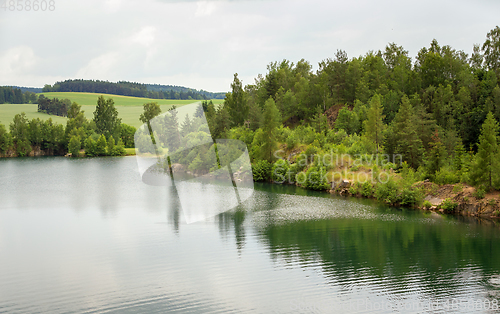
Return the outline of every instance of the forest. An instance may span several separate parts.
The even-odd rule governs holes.
[[[112,82],[96,80],[88,80],[77,79],[73,80],[67,80],[60,82],[56,82],[53,86],[46,84],[41,92],[80,92],[99,93],[149,98],[158,99],[205,100],[210,96],[214,96],[214,93],[210,93],[203,91],[199,91],[188,88],[178,86],[162,85],[155,85],[121,81],[116,83]]]
[[[479,195],[494,189],[500,189],[500,152],[498,140],[500,112],[500,26],[487,33],[485,43],[473,45],[472,55],[446,45],[442,46],[435,40],[418,52],[414,61],[403,47],[390,43],[381,51],[370,51],[362,56],[349,58],[344,51],[338,50],[334,57],[321,61],[317,71],[312,71],[312,64],[302,59],[295,64],[287,60],[269,63],[266,74],[258,76],[253,83],[244,86],[236,73],[222,105],[216,106],[210,101],[203,101],[195,117],[182,119],[173,114],[165,116],[166,136],[164,144],[170,155],[175,154],[177,146],[168,147],[168,138],[174,136],[176,142],[205,138],[211,135],[213,139],[236,139],[246,143],[251,160],[254,180],[296,184],[309,189],[330,190],[345,178],[351,181],[349,193],[376,198],[390,204],[417,205],[423,202],[423,193],[417,183],[426,180],[440,185],[462,183],[476,186]],[[37,121],[27,122],[19,114],[10,125],[10,134],[0,124],[0,153],[5,153],[9,147],[15,147],[19,155],[26,155],[26,143],[68,151],[78,155],[79,149],[84,148],[87,156],[121,154],[113,147],[131,146],[135,130],[120,123],[112,100],[100,97],[93,121],[87,121],[74,102],[68,110],[67,128],[53,126],[56,143],[35,137]],[[195,172],[205,163],[204,150],[181,156],[191,171]],[[145,104],[140,120],[145,123],[162,112],[157,103]],[[75,80],[51,87],[58,89],[75,84],[87,82],[91,85],[98,81],[82,81]],[[145,91],[144,84],[126,83],[129,88]],[[201,126],[202,110],[207,118],[209,130]],[[372,180],[359,179],[360,174],[371,176]],[[353,175],[348,179],[341,171]]]
[[[65,155],[69,153],[75,157],[81,156],[81,150],[84,149],[85,156],[91,157],[96,156],[120,156],[125,155],[125,148],[134,148],[134,141],[135,127],[122,123],[117,111],[111,98],[105,99],[99,96],[93,119],[89,120],[85,117],[80,105],[74,102],[67,106],[63,101],[59,101],[66,110],[67,121],[66,126],[55,123],[50,119],[43,121],[37,117],[29,121],[24,113],[16,114],[9,126],[9,133],[4,125],[0,124],[0,156],[21,156],[40,155]]]
[[[34,92],[28,91],[23,92],[20,88],[13,87],[7,86],[0,86],[0,104],[8,103],[13,104],[29,104],[29,103],[33,104],[37,103],[38,97]]]
[[[386,172],[390,179],[383,183],[352,180],[351,193],[377,198],[392,204],[416,204],[422,202],[422,194],[414,183],[424,179],[440,184],[467,183],[476,186],[481,194],[488,190],[500,188],[500,158],[498,146],[498,137],[500,113],[500,27],[488,31],[483,45],[475,44],[471,55],[446,45],[442,46],[435,40],[420,50],[414,61],[404,48],[393,43],[388,44],[383,51],[370,51],[363,56],[349,58],[344,51],[338,50],[334,57],[320,61],[318,70],[314,73],[309,62],[301,60],[295,64],[287,60],[269,63],[266,75],[259,75],[253,84],[244,85],[236,74],[222,106],[216,107],[204,101],[203,105],[213,138],[227,138],[243,140],[249,148],[255,180],[298,184],[310,189],[329,190],[332,182],[339,180],[338,171],[347,168],[351,172],[375,173]],[[341,163],[324,163],[324,156],[334,154]],[[356,159],[365,160],[385,160],[384,164],[356,163]],[[400,156],[400,162],[395,162],[391,156]],[[299,182],[300,176],[307,179]]]

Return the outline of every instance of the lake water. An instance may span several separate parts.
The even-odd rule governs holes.
[[[134,157],[85,159],[49,158],[0,159],[0,313],[225,313],[229,312],[280,313],[472,313],[497,313],[500,306],[500,227],[496,221],[445,216],[383,206],[369,200],[346,199],[287,186],[256,184],[253,196],[238,208],[201,222],[186,224],[171,188],[150,186],[142,183]]]

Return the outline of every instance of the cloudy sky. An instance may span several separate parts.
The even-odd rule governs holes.
[[[0,85],[14,85],[40,87],[60,80],[81,78],[115,81],[123,80],[147,83],[178,85],[213,91],[227,91],[236,71],[245,84],[251,84],[259,73],[264,74],[268,63],[285,59],[295,62],[303,58],[312,63],[314,71],[319,61],[332,57],[337,49],[344,49],[350,58],[362,55],[371,50],[382,50],[390,41],[402,46],[414,57],[422,47],[427,47],[434,37],[442,45],[449,45],[470,54],[474,43],[482,44],[488,31],[499,24],[500,0],[479,0],[475,1],[455,0],[446,1],[434,0],[407,1],[403,0],[361,1],[303,0],[233,0],[225,1],[141,0],[88,0],[82,1],[52,0],[53,11],[27,11],[27,1],[23,0],[20,11],[11,11],[8,3],[0,9]]]

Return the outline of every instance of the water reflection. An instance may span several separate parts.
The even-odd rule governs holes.
[[[295,186],[256,186],[255,203],[249,215],[258,238],[265,247],[274,262],[292,267],[320,267],[322,275],[327,283],[344,291],[353,292],[362,287],[377,287],[378,291],[388,295],[417,295],[430,298],[458,298],[478,293],[491,299],[498,297],[498,284],[494,289],[491,282],[499,282],[500,271],[500,230],[497,221],[467,217],[442,216],[408,209],[396,209],[365,200],[358,201],[350,200],[351,208],[339,215],[332,209],[345,204],[343,199],[298,190]],[[246,215],[241,212],[226,212],[219,216],[219,227],[227,231],[230,227],[227,222],[233,222],[236,246],[240,251],[239,239],[245,237],[244,230],[238,224]],[[274,191],[310,196],[293,202]],[[306,219],[298,219],[293,214],[294,209],[306,212]],[[358,214],[368,210],[373,214],[364,218]],[[292,214],[284,217],[283,209]],[[330,217],[325,219],[318,219],[314,217]]]
[[[444,300],[465,297],[492,301],[500,299],[500,228],[496,220],[446,216],[384,206],[369,200],[346,199],[290,186],[256,184],[253,196],[234,209],[208,220],[186,225],[174,188],[143,185],[133,158],[54,159],[0,160],[0,293],[0,312],[37,312],[42,308],[47,312],[162,312],[173,311],[218,312],[237,311],[263,313],[275,311],[279,313],[300,312],[300,304],[315,306],[316,312],[331,312],[329,305],[355,300],[394,301]],[[353,312],[373,312],[361,309]]]

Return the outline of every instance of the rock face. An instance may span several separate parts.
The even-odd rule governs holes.
[[[342,180],[338,182],[339,183],[332,181],[334,182],[330,182],[331,190],[328,192],[332,194],[338,193],[340,195],[348,195],[349,193],[349,189],[351,185],[351,182],[347,180]]]
[[[423,188],[425,194],[427,194],[425,200],[430,202],[433,205],[429,208],[432,210],[437,210],[444,212],[440,207],[445,199],[448,199],[457,204],[456,209],[451,213],[467,216],[482,216],[486,217],[495,216],[499,216],[500,212],[500,191],[492,191],[488,193],[482,198],[478,198],[474,187],[464,184],[451,184],[440,186],[433,183],[424,181],[416,184]]]

